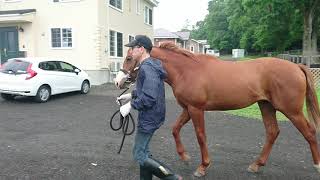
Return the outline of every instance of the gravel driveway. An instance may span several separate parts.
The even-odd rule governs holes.
[[[100,179],[109,180],[139,180],[138,165],[133,162],[131,153],[132,149],[133,136],[127,137],[121,154],[117,154],[121,138],[121,133],[112,131],[109,126],[109,118],[118,107],[115,103],[115,96],[121,92],[110,85],[94,87],[88,96],[75,93],[55,96],[47,103],[41,104],[35,103],[29,98],[19,98],[14,101],[9,101],[0,100],[0,179],[9,180],[92,180]],[[186,164],[180,161],[175,150],[175,144],[171,132],[171,127],[181,110],[174,100],[171,90],[167,87],[167,121],[156,133],[151,144],[151,150],[156,158],[166,163],[186,179],[195,179],[266,180],[280,179],[285,180],[299,179],[303,180],[320,179],[320,175],[315,171],[308,144],[290,122],[279,122],[281,132],[275,144],[267,165],[259,173],[253,174],[246,172],[247,167],[259,154],[265,138],[265,131],[262,121],[233,116],[222,112],[207,112],[205,116],[206,120],[207,141],[213,164],[204,178],[195,178],[191,175],[200,163],[200,154],[192,123],[188,123],[181,131],[182,140],[192,159],[190,163]]]

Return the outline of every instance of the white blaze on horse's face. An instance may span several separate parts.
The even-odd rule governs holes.
[[[125,72],[119,71],[117,74],[116,78],[114,80],[115,84],[117,88],[121,89],[123,85],[128,78],[128,74],[123,73]]]

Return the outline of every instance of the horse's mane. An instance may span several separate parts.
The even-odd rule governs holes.
[[[162,49],[168,49],[166,50],[172,51],[176,53],[181,54],[192,59],[193,60],[198,61],[197,57],[191,52],[187,50],[181,48],[171,42],[165,42],[163,43],[158,47]]]

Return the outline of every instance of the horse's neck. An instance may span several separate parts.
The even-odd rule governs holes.
[[[179,81],[179,77],[183,74],[184,68],[181,68],[181,63],[177,63],[177,60],[169,57],[171,56],[167,54],[162,50],[158,48],[152,50],[151,56],[161,61],[163,66],[167,73],[167,77],[166,81],[170,86],[174,87],[177,81]],[[180,64],[180,67],[177,66],[179,66]],[[179,58],[178,60],[180,60]],[[183,61],[182,59],[181,61]]]

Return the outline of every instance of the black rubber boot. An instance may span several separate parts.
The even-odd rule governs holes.
[[[144,163],[143,167],[154,175],[161,179],[166,180],[179,180],[179,176],[173,173],[174,172],[162,163],[158,161],[151,158],[147,158],[145,162]]]
[[[152,175],[153,177],[152,173],[143,166],[140,166],[140,180],[152,180]]]

